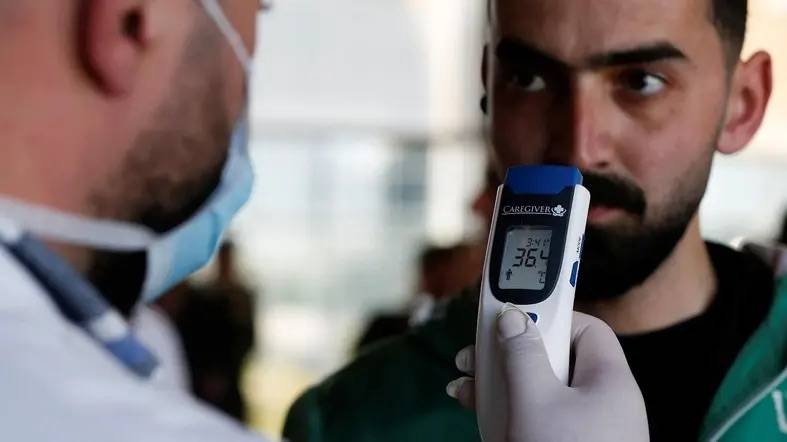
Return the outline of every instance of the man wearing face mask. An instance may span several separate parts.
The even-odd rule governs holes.
[[[247,150],[247,96],[258,0],[116,0],[0,0],[0,96],[4,105],[0,113],[0,346],[4,358],[0,368],[0,439],[19,441],[157,441],[258,440],[247,432],[176,390],[158,390],[152,381],[157,372],[157,359],[131,332],[125,318],[138,302],[151,301],[206,263],[214,251],[229,221],[250,195],[253,177]]]

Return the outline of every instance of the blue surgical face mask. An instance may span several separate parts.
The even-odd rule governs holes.
[[[149,303],[205,265],[215,253],[231,220],[250,197],[254,179],[248,148],[249,136],[248,107],[246,103],[231,138],[228,154],[219,184],[200,209],[186,222],[170,231],[158,234],[145,227],[123,222],[92,219],[65,213],[0,196],[0,218],[6,218],[18,224],[22,229],[40,237],[69,244],[116,252],[147,252],[146,274],[140,299]],[[248,88],[251,70],[251,57],[238,33],[232,26],[216,0],[200,0],[201,5],[225,37],[243,68]]]

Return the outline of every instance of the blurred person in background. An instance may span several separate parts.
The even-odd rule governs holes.
[[[442,296],[450,279],[452,257],[454,252],[452,247],[427,246],[420,254],[418,260],[418,279],[416,292],[406,307],[398,311],[377,313],[369,321],[361,333],[357,343],[355,353],[359,353],[372,345],[403,334],[412,326],[422,322],[431,315],[435,302],[435,295]]]
[[[4,357],[0,369],[0,439],[12,441],[246,441],[259,440],[240,425],[212,411],[179,389],[164,388],[155,382],[157,358],[135,335],[127,319],[139,302],[151,302],[208,262],[229,222],[250,195],[253,178],[248,151],[248,88],[259,1],[252,0],[117,0],[40,0],[32,1],[0,0],[0,104],[0,155],[0,347]]]
[[[457,294],[480,274],[483,252],[473,243],[460,243],[449,247],[427,246],[420,254],[418,261],[418,279],[416,293],[405,308],[401,312],[381,313],[374,316],[361,334],[356,349],[356,353],[384,340],[403,334],[412,327],[420,325],[428,321],[437,311],[441,311],[451,296]]]
[[[437,247],[430,247],[422,252],[419,261],[421,270],[416,298],[411,302],[409,322],[411,326],[421,325],[440,312],[451,297],[469,285],[475,282],[483,264],[483,248],[474,242],[464,242],[445,248]]]
[[[435,317],[443,317],[454,296],[464,292],[477,290],[483,265],[487,238],[494,208],[497,189],[500,184],[497,173],[489,161],[485,171],[483,185],[471,202],[471,210],[482,224],[481,231],[469,240],[450,247],[428,246],[420,254],[418,261],[419,274],[416,293],[404,312],[377,315],[366,328],[362,334],[356,349],[356,353],[370,344],[392,337],[401,335],[411,328],[425,324]]]
[[[783,221],[782,230],[779,235],[774,241],[766,242],[748,242],[744,241],[742,244],[742,249],[757,256],[776,270],[777,274],[782,274],[787,273],[787,213]]]
[[[240,384],[244,363],[254,345],[254,293],[240,278],[236,263],[235,248],[232,242],[227,241],[221,247],[216,258],[216,277],[202,285],[183,283],[158,302],[174,320],[183,343],[191,382],[191,390],[199,398],[241,421],[246,421],[246,404],[240,390]]]
[[[482,102],[488,116],[499,177],[507,167],[523,164],[567,164],[581,168],[592,200],[575,308],[604,319],[617,333],[647,405],[651,439],[657,441],[709,439],[740,440],[783,440],[787,429],[783,394],[787,389],[787,281],[773,283],[778,273],[756,257],[701,240],[698,213],[715,153],[732,154],[745,149],[762,123],[772,88],[771,58],[763,51],[741,61],[747,14],[747,0],[704,0],[693,2],[665,2],[658,0],[489,0],[490,35],[482,69],[487,96]],[[303,395],[292,407],[285,432],[294,442],[332,440],[479,441],[474,414],[443,398],[444,382],[452,380],[455,351],[474,342],[477,291],[449,306],[445,317],[364,356]],[[466,404],[474,391],[471,377],[449,383],[448,392]],[[570,432],[576,422],[566,420],[563,427]],[[456,361],[473,359],[463,351]]]

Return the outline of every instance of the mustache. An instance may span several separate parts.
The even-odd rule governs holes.
[[[641,217],[645,215],[647,205],[644,191],[634,183],[624,178],[611,175],[604,175],[592,172],[583,171],[584,185],[589,191],[591,195],[591,207],[600,205],[623,210],[630,213]]]

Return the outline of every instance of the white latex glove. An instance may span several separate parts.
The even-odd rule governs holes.
[[[532,321],[517,308],[503,312],[498,319],[498,337],[504,358],[502,362],[509,392],[509,405],[508,442],[580,441],[597,442],[619,441],[634,442],[649,441],[649,432],[644,402],[638,386],[634,379],[617,338],[611,329],[600,320],[580,313],[574,313],[572,332],[573,374],[570,387],[563,384],[554,375],[538,330]],[[474,409],[475,386],[472,377],[463,377],[448,384],[447,392],[465,407]],[[470,346],[457,353],[456,363],[460,371],[473,375],[474,367],[474,347]]]

